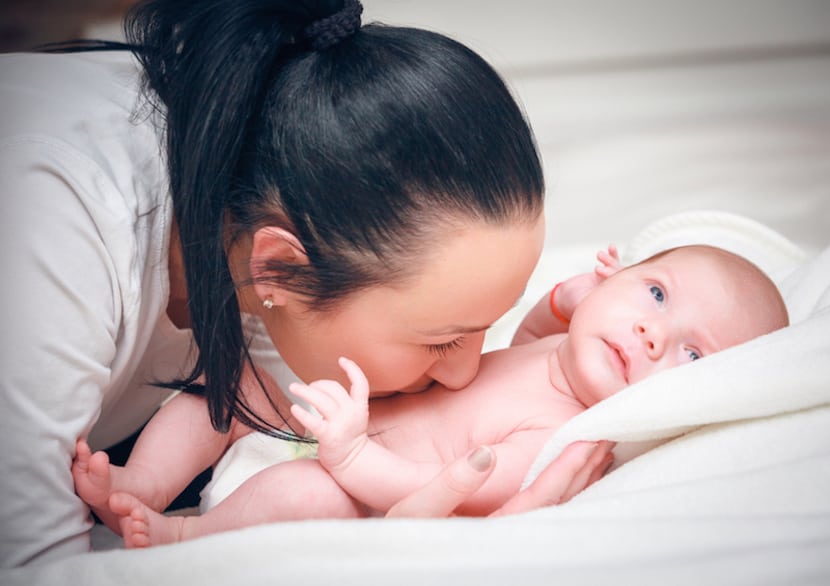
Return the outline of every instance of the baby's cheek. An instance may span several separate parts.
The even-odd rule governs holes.
[[[670,356],[663,370],[666,370],[689,363],[691,361],[688,354],[684,348],[680,348]]]

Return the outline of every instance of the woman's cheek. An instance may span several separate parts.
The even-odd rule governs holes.
[[[411,351],[413,352],[386,352],[381,356],[375,357],[365,366],[361,365],[370,383],[373,398],[401,392],[418,392],[425,389],[431,382],[426,373],[434,361],[433,357],[426,352]]]

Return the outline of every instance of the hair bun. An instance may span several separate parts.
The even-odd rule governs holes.
[[[316,20],[303,30],[305,37],[311,41],[312,48],[316,50],[323,50],[336,44],[358,31],[361,26],[361,16],[364,6],[357,0],[344,0],[343,9],[329,16]]]

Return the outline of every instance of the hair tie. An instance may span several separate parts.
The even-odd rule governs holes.
[[[352,35],[360,29],[363,6],[358,0],[344,0],[343,8],[327,17],[316,20],[304,29],[303,33],[305,37],[311,41],[312,48],[316,50],[324,50],[338,43],[342,40]]]

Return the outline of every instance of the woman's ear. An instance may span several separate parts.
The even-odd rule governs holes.
[[[288,292],[276,283],[262,279],[267,276],[266,267],[269,261],[275,261],[280,263],[300,265],[309,263],[307,253],[297,237],[287,230],[274,226],[267,226],[259,229],[254,233],[253,238],[249,268],[257,296],[264,302],[268,300],[274,305],[283,305],[287,298]]]

